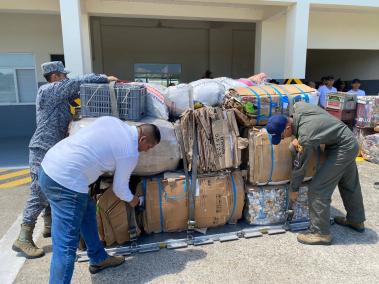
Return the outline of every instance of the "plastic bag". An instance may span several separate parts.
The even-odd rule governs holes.
[[[168,120],[169,115],[168,108],[166,105],[165,98],[163,94],[164,93],[166,88],[164,86],[156,84],[152,84],[148,83],[150,84],[144,84],[146,88],[147,92],[146,105],[147,103],[147,115],[153,117],[160,119],[167,120]]]
[[[231,78],[225,77],[214,78],[213,80],[223,85],[226,91],[227,90],[231,88],[244,87],[246,87],[246,83],[245,85],[244,83],[239,81],[240,80],[235,80]]]
[[[216,106],[222,103],[224,98],[225,93],[225,89],[224,85],[213,79],[202,79],[189,83],[193,88],[193,97],[194,101],[198,101],[208,106]]]
[[[178,84],[180,85],[168,87],[165,93],[165,97],[166,97],[168,103],[168,107],[170,112],[173,116],[178,117],[184,112],[188,109],[190,108],[191,102],[190,93],[191,95],[191,86],[188,84]]]

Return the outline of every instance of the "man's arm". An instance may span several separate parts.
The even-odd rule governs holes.
[[[299,145],[297,148],[297,152],[293,160],[293,166],[291,179],[290,184],[290,191],[293,192],[298,192],[299,189],[304,179],[308,165],[309,162],[312,156],[314,150],[313,147],[309,146],[303,146]]]
[[[122,158],[118,158],[116,164],[116,168],[114,176],[113,185],[113,190],[116,196],[123,200],[127,202],[131,202],[135,199],[134,196],[130,190],[129,186],[129,182],[132,172],[137,164],[138,159],[132,157],[128,158],[124,157]]]
[[[66,79],[57,83],[55,91],[54,90],[55,99],[66,100],[72,101],[73,100],[80,97],[79,96],[80,85],[84,83],[107,83],[111,80],[108,79],[116,79],[117,81],[117,78],[111,77],[107,77],[107,76],[103,74],[99,75],[95,74],[89,74],[78,78],[70,79]]]

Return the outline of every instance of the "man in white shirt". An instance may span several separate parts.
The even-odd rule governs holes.
[[[103,117],[97,119],[93,124],[81,130],[76,134],[61,141],[51,148],[44,157],[39,174],[40,185],[52,208],[52,231],[53,253],[50,270],[50,283],[69,283],[73,274],[76,251],[81,234],[86,243],[88,255],[90,259],[90,273],[96,273],[103,269],[120,265],[125,261],[124,257],[108,256],[98,236],[96,217],[96,207],[94,202],[88,194],[88,186],[94,182],[105,172],[114,172],[113,190],[120,199],[126,201],[133,207],[139,203],[139,198],[133,195],[129,188],[129,179],[138,161],[139,152],[149,150],[160,142],[160,132],[156,125],[144,124],[140,126],[130,126],[115,117]]]
[[[354,79],[352,82],[352,88],[348,93],[356,95],[357,97],[360,96],[366,96],[365,91],[360,89],[361,83],[362,82],[358,79]]]
[[[326,85],[324,85],[320,86],[318,90],[320,94],[319,102],[319,106],[323,108],[327,107],[326,106],[327,96],[327,94],[332,93],[336,93],[337,91],[337,90],[334,86],[333,88],[334,82],[334,77],[332,76],[328,76],[326,79]]]

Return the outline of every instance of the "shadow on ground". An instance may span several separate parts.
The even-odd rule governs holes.
[[[98,284],[107,283],[145,283],[163,275],[176,274],[184,270],[188,263],[196,261],[205,258],[207,253],[200,249],[187,249],[183,250],[162,250],[157,253],[140,254],[127,258],[125,264],[119,267],[114,268],[99,274],[91,275],[92,283]]]
[[[369,245],[378,243],[379,239],[378,235],[376,231],[366,226],[365,233],[359,233],[347,227],[341,226],[337,224],[334,224],[331,229],[333,237],[333,245],[348,245],[361,244],[365,244]],[[332,206],[331,209],[331,217],[340,216],[344,216],[347,214],[339,210]]]

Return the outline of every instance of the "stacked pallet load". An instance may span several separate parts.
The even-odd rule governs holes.
[[[359,143],[360,147],[360,153],[365,160],[378,164],[379,164],[379,96],[363,96],[357,98],[357,111],[354,132]]]
[[[305,85],[283,85],[267,84],[261,75],[247,79],[234,80],[229,78],[208,79],[166,88],[139,83],[85,84],[81,86],[81,115],[79,120],[72,122],[68,135],[74,135],[92,123],[100,116],[109,115],[120,118],[128,124],[137,126],[144,123],[156,124],[161,134],[161,142],[151,150],[139,154],[139,159],[131,180],[130,187],[135,195],[144,197],[144,205],[136,210],[115,196],[112,190],[112,173],[107,173],[108,181],[93,185],[91,193],[97,203],[97,215],[99,235],[107,246],[119,245],[136,239],[138,235],[166,232],[178,232],[217,227],[227,224],[235,224],[244,216],[249,225],[265,225],[283,223],[289,207],[288,198],[288,185],[291,175],[293,159],[289,146],[293,138],[283,139],[281,144],[272,146],[268,133],[262,128],[267,122],[269,117],[275,114],[292,115],[294,102],[303,101],[317,105],[320,96],[317,91]],[[301,187],[298,202],[292,205],[295,221],[308,220],[307,197],[307,183]],[[309,165],[305,181],[311,179],[323,158],[317,151]]]
[[[245,154],[247,165],[246,202],[244,212],[246,222],[253,225],[268,225],[285,223],[288,209],[296,210],[292,221],[303,221],[308,219],[307,194],[307,183],[301,187],[298,203],[290,205],[288,201],[288,187],[291,176],[293,162],[294,158],[288,148],[294,138],[284,138],[279,145],[272,145],[270,136],[264,128],[268,120],[272,115],[279,114],[291,116],[293,112],[293,107],[296,102],[301,101],[317,105],[319,101],[319,92],[305,85],[283,85],[267,84],[258,86],[230,88],[224,99],[224,108],[233,110],[240,128],[244,128],[244,135],[248,140],[248,150]],[[304,182],[312,178],[323,159],[322,151],[318,148],[309,163]]]
[[[202,229],[220,226],[230,223],[235,223],[241,218],[244,204],[244,182],[239,168],[241,157],[240,151],[243,139],[239,137],[239,132],[233,111],[223,110],[218,107],[210,107],[204,106],[194,110],[187,110],[176,124],[176,129],[184,157],[183,161],[185,167],[191,172],[197,171],[199,175],[193,182],[193,174],[189,183],[184,173],[169,173],[151,178],[144,178],[140,185],[145,195],[145,210],[143,214],[143,225],[146,233],[177,232],[187,230],[190,211],[191,207],[189,202],[192,197],[189,190],[192,185],[194,189],[193,221],[197,229]],[[193,152],[196,146],[197,152]],[[197,161],[195,165],[193,160]]]

